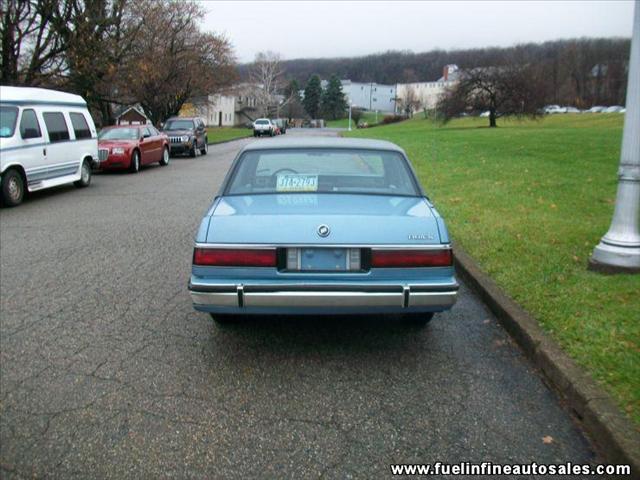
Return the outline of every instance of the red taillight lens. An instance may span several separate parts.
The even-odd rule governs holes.
[[[276,249],[212,249],[194,248],[193,264],[203,266],[239,266],[262,267],[275,267],[277,263],[276,260]]]
[[[443,249],[439,250],[373,250],[371,258],[371,267],[388,268],[394,267],[398,268],[417,267],[438,267],[451,266],[453,262],[453,257],[450,249]]]

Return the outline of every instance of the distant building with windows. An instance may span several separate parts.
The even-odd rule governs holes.
[[[408,95],[413,94],[420,104],[419,110],[427,110],[434,109],[441,95],[449,88],[453,86],[459,81],[460,75],[460,71],[457,65],[452,64],[443,66],[443,74],[438,80],[429,82],[418,82],[397,84],[397,112],[401,114],[401,106]],[[413,89],[413,93],[409,92]]]
[[[385,113],[391,113],[395,112],[396,98],[396,85],[379,84],[374,82],[353,82],[347,79],[341,81],[342,85],[342,89],[347,102],[351,102],[352,107],[361,109],[374,111],[376,110]]]
[[[235,97],[230,95],[217,94],[192,98],[190,102],[184,104],[179,113],[180,116],[198,116],[202,118],[207,126],[216,126],[223,127],[235,125]]]

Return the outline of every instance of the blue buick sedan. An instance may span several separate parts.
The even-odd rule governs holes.
[[[329,138],[299,138],[266,143],[254,143],[243,148],[235,160],[219,192],[201,223],[196,236],[189,290],[196,310],[210,313],[217,322],[228,322],[249,314],[353,314],[382,313],[399,314],[411,322],[423,325],[436,313],[451,308],[456,300],[458,284],[455,278],[450,240],[444,221],[424,193],[403,150],[390,142]]]

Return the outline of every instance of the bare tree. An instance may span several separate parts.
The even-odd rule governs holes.
[[[128,64],[120,67],[119,82],[121,86],[121,94],[140,103],[150,117],[153,123],[157,124],[169,117],[178,113],[185,102],[192,97],[214,94],[232,82],[236,77],[235,62],[231,45],[225,37],[211,33],[201,33],[198,24],[198,19],[202,17],[201,6],[193,2],[175,2],[168,0],[155,0],[140,4],[140,8],[144,8],[143,20],[144,24],[137,37],[134,52]]]
[[[418,110],[422,103],[415,89],[412,85],[409,85],[404,88],[404,92],[403,96],[399,98],[401,110],[408,116],[412,117],[414,112]]]
[[[258,110],[262,116],[268,115],[269,107],[277,103],[277,94],[281,87],[283,71],[281,64],[281,58],[279,54],[270,51],[259,52],[256,56],[250,71],[250,79],[256,86],[256,94]]]
[[[60,27],[66,25],[72,14],[72,2],[67,0],[0,0],[0,15],[2,19],[0,26],[1,50],[0,80],[3,84],[36,86],[47,82],[59,75],[65,66],[63,54],[66,46]]]
[[[498,116],[506,115],[529,116],[535,116],[544,103],[544,93],[536,69],[526,65],[512,64],[494,67],[475,68],[461,72],[460,81],[443,95],[438,103],[437,109],[442,118],[446,121],[468,110],[489,111],[489,127],[497,127],[496,120]]]

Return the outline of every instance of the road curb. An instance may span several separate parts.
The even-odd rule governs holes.
[[[501,290],[489,276],[484,273],[470,256],[459,245],[454,245],[455,267],[457,272],[473,290],[477,292],[503,326],[519,345],[533,364],[540,369],[544,377],[573,411],[608,463],[631,465],[632,473],[630,478],[640,478],[640,435],[631,422],[618,408],[613,399],[546,334],[535,319]]]

